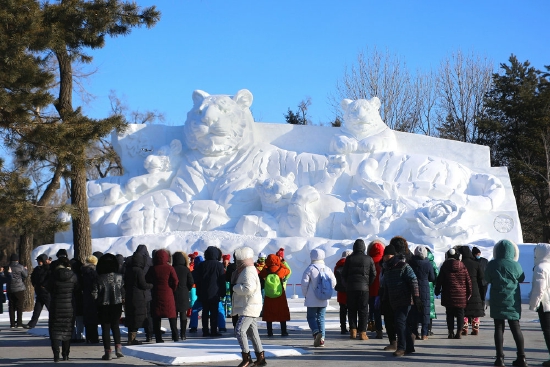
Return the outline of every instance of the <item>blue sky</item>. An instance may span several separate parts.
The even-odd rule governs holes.
[[[327,96],[335,91],[336,82],[343,76],[345,68],[355,62],[358,53],[368,47],[398,55],[406,60],[410,70],[437,68],[442,60],[458,50],[486,57],[495,62],[495,69],[513,53],[522,61],[528,60],[539,69],[550,63],[550,38],[547,23],[550,6],[549,0],[526,1],[490,0],[403,1],[389,0],[380,1],[242,0],[231,1],[211,0],[137,0],[140,6],[156,5],[162,13],[161,21],[152,29],[136,29],[128,36],[108,40],[104,49],[91,51],[97,72],[85,87],[96,98],[83,109],[92,117],[100,118],[109,115],[109,91],[114,90],[119,97],[123,97],[131,110],[158,110],[166,115],[166,124],[179,125],[184,123],[187,111],[191,108],[191,93],[197,88],[212,94],[232,94],[243,88],[249,89],[254,96],[252,110],[256,120],[267,122],[284,122],[283,115],[289,107],[294,110],[301,100],[311,96],[312,103],[309,114],[314,124],[325,123],[335,118]]]

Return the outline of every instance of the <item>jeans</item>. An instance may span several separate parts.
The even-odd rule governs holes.
[[[544,310],[542,304],[541,304],[538,310],[539,319],[540,321],[541,327],[547,348],[550,354],[550,311],[546,312]]]
[[[525,356],[524,345],[524,340],[522,332],[520,327],[519,320],[508,320],[508,324],[512,333],[516,346],[518,356]],[[494,335],[495,346],[496,350],[497,356],[504,356],[503,343],[503,337],[505,325],[505,320],[501,319],[494,319],[495,330]]]
[[[397,350],[404,350],[408,352],[414,351],[414,342],[412,338],[412,334],[408,323],[407,322],[408,314],[410,310],[411,306],[407,305],[394,310],[394,314],[395,324],[397,336]]]
[[[323,340],[325,337],[325,317],[326,307],[307,307],[307,318],[308,324],[313,334],[314,335],[321,332]]]
[[[249,353],[248,339],[252,340],[253,347],[256,354],[257,355],[263,351],[263,348],[259,334],[255,317],[239,316],[235,330],[235,335],[240,345],[241,349],[243,353]]]
[[[447,327],[449,332],[453,332],[454,330],[454,320],[456,317],[457,323],[457,333],[460,333],[464,325],[464,308],[446,307],[446,317]]]
[[[374,321],[375,325],[375,329],[378,331],[382,331],[382,324],[381,311],[379,307],[379,310],[375,309],[375,303],[377,296],[370,296],[369,299],[369,321]]]
[[[369,293],[368,291],[347,291],[347,297],[348,317],[349,321],[350,329],[357,329],[358,332],[365,332],[367,327],[368,315]]]

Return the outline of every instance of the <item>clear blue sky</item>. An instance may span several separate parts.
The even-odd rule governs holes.
[[[539,69],[550,64],[550,33],[548,29],[549,0],[526,1],[494,0],[455,0],[437,1],[403,0],[358,1],[262,0],[137,0],[140,6],[156,5],[162,13],[161,21],[152,29],[136,29],[128,36],[108,40],[104,49],[91,51],[97,71],[86,87],[96,98],[83,109],[92,117],[101,118],[110,114],[108,95],[111,89],[125,99],[131,110],[158,110],[166,115],[166,124],[179,125],[184,123],[187,111],[191,108],[191,93],[197,88],[212,94],[232,94],[245,87],[255,95],[252,110],[256,120],[267,122],[284,122],[283,115],[289,107],[294,110],[301,100],[311,96],[312,102],[309,113],[314,125],[334,119],[327,95],[334,93],[336,81],[342,77],[346,66],[352,66],[359,51],[374,47],[381,51],[387,50],[404,58],[411,70],[436,68],[443,59],[458,50],[488,57],[496,64],[505,63],[513,52],[520,61],[528,60]]]

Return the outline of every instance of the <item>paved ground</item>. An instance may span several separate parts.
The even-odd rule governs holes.
[[[439,319],[434,322],[435,335],[426,341],[417,341],[415,354],[399,358],[393,357],[391,353],[382,350],[387,343],[387,339],[380,340],[372,339],[363,342],[356,340],[352,341],[335,330],[327,331],[326,348],[312,348],[312,336],[306,331],[292,331],[289,338],[274,337],[270,338],[264,337],[266,329],[261,329],[262,338],[266,343],[291,346],[305,349],[313,353],[295,357],[288,357],[269,359],[268,366],[284,366],[291,365],[323,367],[333,367],[342,362],[347,366],[452,366],[492,366],[495,354],[493,342],[492,320],[487,317],[482,320],[480,336],[467,336],[460,340],[448,340],[444,318],[444,308],[437,306]],[[82,366],[103,365],[107,366],[126,365],[154,366],[155,364],[127,356],[107,362],[101,360],[102,345],[75,344],[71,348],[71,361],[54,364],[49,339],[28,335],[24,329],[9,330],[9,324],[2,322],[0,326],[0,366],[26,366],[72,364],[77,364]],[[549,358],[536,313],[527,310],[525,305],[521,324],[525,339],[527,359],[530,366],[540,366],[542,362]],[[515,357],[515,345],[508,329],[505,333],[505,344],[506,364],[510,366]],[[237,366],[239,362],[220,362],[201,364],[201,366]],[[304,313],[292,313],[292,318],[306,318]],[[182,348],[182,355],[192,355],[193,350]],[[327,312],[327,317],[337,317],[337,310]],[[227,332],[232,335],[232,328]]]

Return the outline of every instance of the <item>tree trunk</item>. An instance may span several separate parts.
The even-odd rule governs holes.
[[[23,311],[32,311],[34,307],[34,289],[32,286],[30,278],[33,269],[31,261],[31,253],[33,249],[33,234],[25,234],[20,237],[20,255],[19,253],[20,260],[20,264],[26,267],[28,271],[29,275],[24,281],[25,287],[26,287],[23,304]]]
[[[74,251],[74,257],[84,263],[87,257],[92,254],[91,232],[89,218],[88,205],[86,191],[86,181],[85,158],[83,153],[79,155],[80,162],[72,166],[71,193],[71,199],[74,210],[72,218],[72,222]]]
[[[550,225],[544,225],[543,228],[543,243],[550,243]]]

